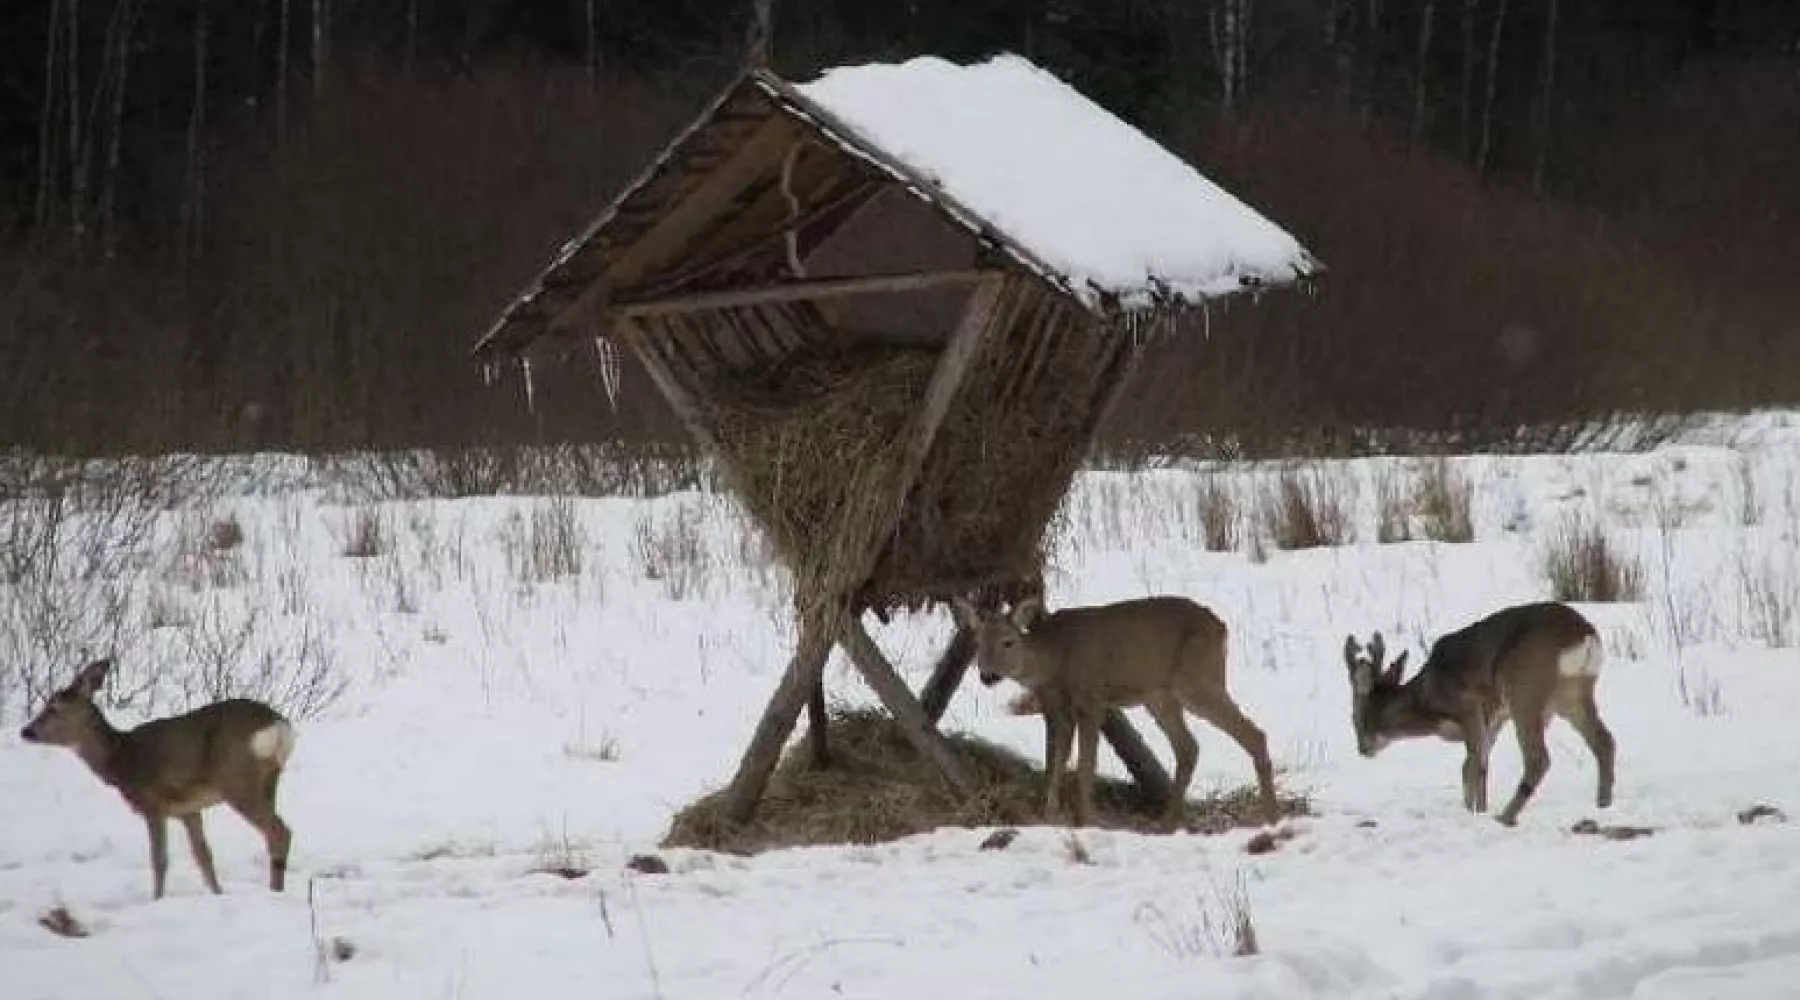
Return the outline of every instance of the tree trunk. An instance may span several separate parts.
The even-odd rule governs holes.
[[[584,0],[586,69],[590,94],[597,92],[598,80],[599,50],[598,46],[596,0]]]
[[[291,0],[279,0],[279,20],[276,77],[277,103],[277,123],[278,139],[285,139],[287,116],[288,70],[288,58],[291,41]]]
[[[329,60],[329,38],[330,0],[312,0],[311,50],[314,96],[322,93]]]
[[[82,237],[84,225],[82,204],[85,194],[80,176],[81,115],[79,44],[80,23],[79,0],[68,0],[66,27],[66,85],[67,149],[70,188],[68,198],[72,235],[78,239]]]
[[[1496,101],[1500,48],[1504,25],[1510,0],[1499,0],[1492,24],[1488,43],[1486,87],[1483,104],[1481,134],[1476,163],[1478,172],[1485,174],[1489,167],[1492,151],[1495,99]]]
[[[192,103],[187,135],[186,193],[183,209],[183,255],[188,261],[198,254],[203,223],[205,184],[202,134],[205,125],[207,34],[208,26],[206,0],[196,0],[193,44],[194,48],[194,69]]]
[[[1364,58],[1365,62],[1364,83],[1360,116],[1362,123],[1366,126],[1372,120],[1381,73],[1381,26],[1382,8],[1380,0],[1367,0],[1364,28],[1365,48]]]
[[[1464,0],[1461,19],[1461,74],[1460,97],[1460,132],[1459,145],[1463,158],[1472,158],[1474,137],[1473,96],[1476,59],[1476,20],[1480,0]]]
[[[1537,133],[1537,145],[1532,174],[1533,191],[1541,196],[1543,192],[1552,137],[1553,110],[1559,7],[1558,0],[1547,0],[1546,20],[1542,61],[1541,93]]]
[[[104,251],[110,257],[116,248],[115,199],[121,162],[122,126],[126,93],[128,88],[131,47],[141,9],[139,0],[120,0],[123,18],[115,51],[116,64],[108,129],[106,162],[102,184],[101,221]]]
[[[39,154],[36,220],[39,231],[47,230],[54,202],[58,171],[53,150],[57,112],[59,32],[63,4],[58,0],[52,0],[47,16],[45,51],[45,83],[39,133]]]
[[[1411,133],[1414,143],[1421,142],[1425,134],[1428,115],[1428,90],[1430,74],[1430,56],[1436,4],[1435,0],[1424,0],[1420,18],[1417,53],[1417,72]]]

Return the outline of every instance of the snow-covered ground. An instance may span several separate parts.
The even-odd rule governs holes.
[[[172,997],[488,998],[1089,997],[1770,998],[1800,995],[1800,826],[1736,819],[1756,803],[1800,810],[1800,535],[1800,418],[1775,413],[1717,427],[1645,454],[1469,459],[1456,464],[1475,483],[1475,543],[1375,543],[1377,482],[1409,484],[1423,462],[1372,460],[1318,466],[1356,489],[1356,544],[1296,552],[1204,551],[1198,499],[1223,487],[1251,508],[1273,469],[1236,467],[1083,474],[1062,526],[1050,593],[1054,606],[1173,591],[1208,602],[1232,625],[1232,681],[1243,707],[1267,729],[1284,782],[1312,794],[1315,811],[1275,853],[1247,854],[1248,830],[1214,837],[1081,832],[1029,827],[1007,851],[978,851],[986,830],[947,829],[893,844],[782,851],[749,858],[667,850],[671,875],[628,874],[625,859],[654,849],[673,811],[726,779],[792,642],[781,580],[727,499],[695,491],[648,500],[517,498],[366,504],[308,478],[177,509],[88,552],[0,590],[0,998]],[[1403,744],[1368,762],[1354,753],[1342,639],[1381,628],[1391,648],[1410,647],[1506,603],[1547,596],[1539,552],[1574,514],[1597,518],[1643,565],[1642,601],[1585,606],[1610,647],[1600,704],[1620,743],[1618,804],[1595,813],[1592,760],[1566,726],[1551,729],[1552,771],[1516,830],[1460,810],[1458,747]],[[20,678],[72,671],[82,646],[117,650],[125,723],[176,710],[233,677],[298,698],[343,689],[322,713],[304,719],[281,801],[297,840],[287,894],[265,891],[262,842],[232,814],[209,816],[226,895],[206,894],[176,832],[169,899],[152,903],[142,824],[69,753],[22,744]],[[1009,691],[967,685],[947,723],[1037,754],[1037,721],[1003,714]],[[947,613],[875,630],[915,684],[949,628]],[[1248,764],[1221,734],[1199,725],[1202,786],[1248,781]],[[1491,795],[1501,801],[1517,780],[1518,755],[1508,735],[1497,746]],[[1569,833],[1585,817],[1655,829],[1629,842]],[[1230,958],[1231,925],[1241,911],[1252,917],[1261,954]],[[839,659],[827,674],[834,698],[872,700]],[[37,921],[64,905],[89,936],[58,937]],[[68,522],[58,544],[80,548],[94,526]],[[537,871],[558,864],[592,869],[573,881]],[[0,507],[13,532],[40,510]],[[221,520],[236,521],[245,537],[207,540]],[[108,606],[126,623],[116,640],[107,635]]]

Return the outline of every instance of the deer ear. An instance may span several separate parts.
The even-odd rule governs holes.
[[[954,596],[951,603],[954,618],[958,626],[964,629],[973,629],[979,622],[979,614],[976,608],[965,598],[961,596]]]
[[[1351,667],[1353,671],[1357,665],[1359,646],[1353,634],[1347,634],[1343,650],[1344,659]]]
[[[1377,630],[1373,635],[1368,648],[1371,660],[1378,668],[1382,663],[1385,657],[1385,642],[1381,633]]]
[[[1011,614],[1011,619],[1014,625],[1022,631],[1027,631],[1037,624],[1044,615],[1044,608],[1042,598],[1033,596],[1025,599],[1016,604]]]
[[[77,673],[74,684],[91,695],[99,691],[103,686],[113,664],[111,658],[101,658],[86,665]]]
[[[1382,677],[1382,686],[1398,686],[1402,681],[1404,674],[1404,670],[1410,652],[1404,651],[1384,670]]]

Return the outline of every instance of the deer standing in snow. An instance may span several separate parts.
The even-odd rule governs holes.
[[[959,624],[975,634],[981,682],[990,686],[1007,677],[1029,690],[1029,700],[1015,703],[1015,711],[1042,709],[1050,737],[1045,814],[1055,816],[1060,809],[1060,787],[1074,739],[1079,741],[1074,819],[1078,826],[1090,822],[1099,731],[1107,708],[1142,704],[1167,737],[1177,762],[1166,822],[1178,822],[1197,762],[1198,747],[1183,712],[1191,712],[1228,734],[1253,760],[1264,810],[1271,823],[1279,817],[1273,771],[1263,730],[1243,714],[1226,688],[1226,626],[1215,614],[1188,598],[1163,596],[1046,613],[1040,598],[1021,600],[1010,613],[979,609],[960,597],[952,603]]]
[[[1466,753],[1462,776],[1464,806],[1472,812],[1487,812],[1487,765],[1493,742],[1510,716],[1522,755],[1524,772],[1516,792],[1496,819],[1511,826],[1551,766],[1545,735],[1552,714],[1561,716],[1579,733],[1598,762],[1597,807],[1608,808],[1613,796],[1616,744],[1599,713],[1595,692],[1604,657],[1601,641],[1591,624],[1571,606],[1547,601],[1509,607],[1437,639],[1417,675],[1402,681],[1407,652],[1384,667],[1385,643],[1377,631],[1366,649],[1348,635],[1343,650],[1353,690],[1353,721],[1360,755],[1372,759],[1392,740],[1434,736],[1464,745]]]
[[[172,817],[182,820],[194,859],[208,888],[215,894],[222,892],[201,821],[204,810],[223,802],[261,832],[269,849],[269,888],[282,891],[292,834],[276,811],[278,779],[296,743],[292,725],[280,714],[263,703],[246,699],[229,699],[123,731],[113,728],[94,701],[112,665],[106,658],[84,666],[69,685],[53,695],[40,713],[20,733],[26,742],[72,748],[101,780],[116,789],[147,824],[155,898],[163,898],[167,867],[167,820]]]

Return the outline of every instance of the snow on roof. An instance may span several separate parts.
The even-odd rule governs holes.
[[[962,67],[936,57],[833,69],[795,89],[856,131],[860,138],[940,185],[943,191],[1064,277],[1090,307],[1110,293],[1128,310],[1152,305],[1161,291],[1192,302],[1237,291],[1247,284],[1285,284],[1318,270],[1315,261],[1293,237],[1138,130],[1018,55],[1004,55]]]

